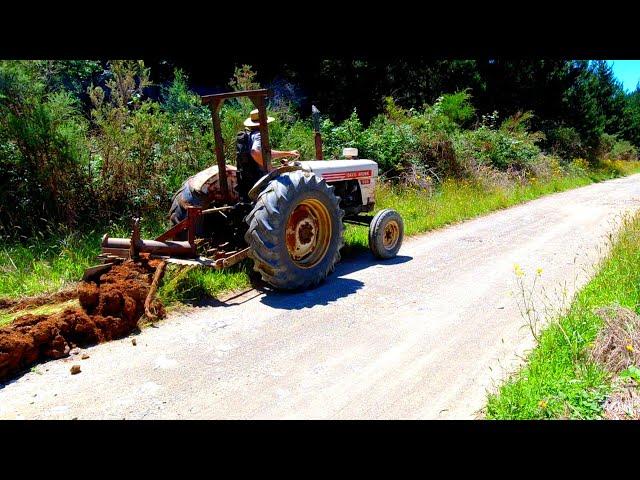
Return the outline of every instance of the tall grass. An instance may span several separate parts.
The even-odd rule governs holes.
[[[578,293],[571,306],[568,314],[551,323],[540,335],[538,345],[528,356],[526,366],[506,381],[495,394],[488,395],[487,417],[491,419],[600,418],[603,402],[610,390],[610,378],[605,370],[588,360],[588,349],[604,322],[592,312],[598,307],[618,304],[640,312],[640,215],[626,219],[612,248],[595,277]]]

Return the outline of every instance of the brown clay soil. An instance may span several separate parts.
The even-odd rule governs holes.
[[[101,275],[96,282],[79,282],[77,293],[81,308],[69,308],[51,315],[36,315],[28,314],[15,319],[10,325],[0,328],[0,380],[15,375],[39,361],[64,357],[76,346],[82,347],[122,337],[137,329],[139,319],[144,314],[144,305],[158,261],[143,258],[135,262],[129,261],[113,266],[111,270]],[[164,309],[159,301],[155,300],[153,306],[159,317],[164,316]]]

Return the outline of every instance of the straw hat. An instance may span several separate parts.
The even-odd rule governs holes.
[[[244,125],[248,127],[260,126],[259,119],[259,113],[258,109],[255,109],[250,112],[250,117],[249,117],[244,121]],[[267,116],[267,124],[270,123],[275,120],[274,117]]]

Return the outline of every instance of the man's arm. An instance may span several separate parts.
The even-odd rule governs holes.
[[[273,150],[272,149],[271,154],[272,159],[276,159],[288,157],[292,157],[299,158],[300,154],[299,154],[298,150],[285,151]],[[252,148],[251,155],[254,161],[264,169],[266,168],[262,154],[261,149],[256,148]]]

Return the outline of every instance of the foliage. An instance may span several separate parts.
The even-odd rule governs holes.
[[[471,158],[481,165],[490,165],[500,170],[514,169],[523,170],[531,165],[541,152],[536,144],[543,138],[540,132],[529,132],[528,123],[531,118],[531,112],[518,113],[504,120],[498,129],[484,124],[477,129],[465,131],[457,138],[456,147],[456,153],[463,158]]]
[[[550,150],[561,158],[569,160],[575,158],[583,157],[586,155],[586,151],[582,143],[582,140],[577,130],[572,127],[560,126],[549,131],[548,138],[550,145]]]
[[[1,61],[0,66],[0,169],[3,173],[0,183],[0,214],[1,228],[0,235],[15,234],[13,229],[7,230],[8,225],[20,229],[17,233],[28,235],[45,219],[51,219],[74,225],[86,207],[88,201],[86,186],[89,178],[85,169],[89,159],[84,143],[87,132],[87,125],[79,110],[77,100],[67,91],[50,91],[39,71],[39,65],[14,61]]]
[[[638,160],[638,148],[626,140],[620,140],[616,135],[602,134],[599,145],[599,157],[611,160]]]

